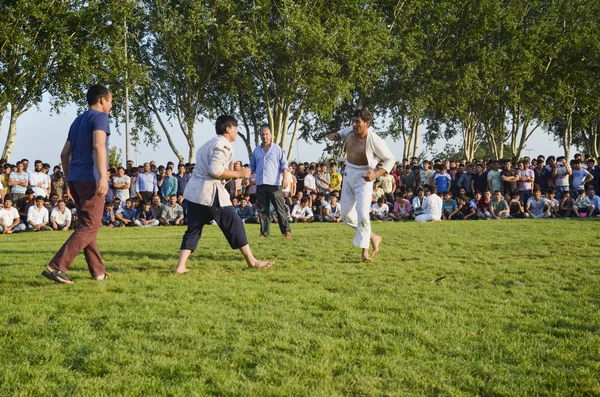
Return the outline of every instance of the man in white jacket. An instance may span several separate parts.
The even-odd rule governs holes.
[[[370,127],[372,123],[372,114],[366,109],[359,109],[354,112],[352,120],[352,126],[328,135],[331,141],[346,140],[347,157],[345,165],[343,184],[341,198],[342,221],[356,230],[354,245],[362,248],[362,260],[367,263],[372,261],[372,257],[378,252],[382,238],[371,231],[371,227],[369,214],[373,189],[373,181],[391,170],[396,160],[384,140],[374,133]],[[377,164],[383,160],[383,166],[377,170]],[[369,243],[374,247],[370,256],[369,254]]]
[[[424,188],[425,197],[424,197],[421,209],[425,211],[425,214],[419,215],[415,218],[416,222],[438,221],[441,220],[442,212],[443,200],[436,194],[438,189],[434,186],[427,186],[427,184]]]
[[[236,120],[233,116],[223,115],[217,118],[215,126],[217,136],[206,143],[196,153],[197,163],[184,191],[184,197],[187,202],[187,223],[188,227],[182,239],[179,261],[176,270],[177,274],[187,272],[186,263],[191,253],[196,249],[204,226],[214,220],[225,235],[232,249],[240,249],[249,267],[258,268],[268,268],[275,262],[267,262],[256,259],[253,255],[247,240],[243,222],[232,205],[229,195],[224,186],[227,179],[240,178],[245,179],[249,178],[251,173],[249,168],[242,168],[238,171],[234,171],[234,160],[232,143],[236,138],[238,133]]]

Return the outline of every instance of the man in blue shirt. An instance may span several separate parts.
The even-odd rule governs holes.
[[[270,234],[269,204],[272,204],[277,213],[278,221],[281,233],[287,238],[292,238],[291,231],[284,206],[282,189],[287,188],[288,180],[288,176],[287,161],[281,148],[276,144],[272,142],[272,135],[270,129],[266,126],[261,128],[260,136],[262,144],[253,151],[250,163],[251,172],[256,172],[256,198],[260,216],[260,238],[268,237]]]
[[[136,181],[137,190],[137,194],[140,200],[150,202],[152,201],[152,197],[158,193],[157,177],[155,173],[151,172],[151,168],[150,163],[146,162],[143,166],[143,171],[138,173]]]
[[[97,232],[101,228],[104,205],[104,198],[108,189],[108,149],[110,130],[108,115],[112,107],[112,93],[103,85],[94,85],[89,88],[86,96],[89,108],[86,112],[76,118],[70,128],[66,142],[61,153],[62,166],[68,183],[70,193],[77,207],[78,224],[74,232],[49,263],[42,273],[43,276],[59,283],[72,284],[72,281],[66,274],[79,252],[83,250],[89,270],[95,280],[106,280],[105,268],[97,243]]]

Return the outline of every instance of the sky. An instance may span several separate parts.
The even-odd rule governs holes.
[[[10,159],[11,164],[26,157],[30,162],[39,159],[53,166],[60,162],[60,153],[66,139],[70,125],[77,115],[77,107],[73,105],[63,108],[58,115],[50,111],[49,101],[45,100],[38,108],[34,107],[19,118],[17,124],[17,135]],[[131,158],[137,165],[147,161],[154,160],[159,164],[165,164],[169,161],[177,162],[176,157],[169,146],[163,133],[162,140],[156,148],[139,146],[137,154],[131,146],[130,151]],[[538,128],[527,144],[524,155],[535,156],[540,154],[549,155],[564,155],[563,148],[548,135]],[[319,159],[324,148],[323,144],[310,143],[299,140],[291,159],[305,161],[315,161]],[[207,120],[201,123],[197,123],[195,132],[196,150],[215,135],[214,128],[214,120]],[[119,127],[118,131],[112,123],[111,128],[110,145],[123,149],[121,158],[125,161],[125,132],[123,123]],[[172,136],[176,146],[185,157],[188,151],[184,136],[177,128],[173,128]],[[235,158],[245,163],[249,161],[243,142],[238,138],[233,144]],[[390,138],[386,139],[397,160],[402,160],[403,144],[401,139],[395,142]],[[9,114],[3,117],[0,133],[0,143],[3,149],[9,126]],[[441,141],[436,144],[435,149],[442,150],[447,141]],[[420,151],[426,146],[421,142]],[[457,144],[458,139],[449,143]],[[571,153],[577,152],[573,147]]]

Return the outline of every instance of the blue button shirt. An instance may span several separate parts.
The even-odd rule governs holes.
[[[262,145],[255,148],[250,161],[251,172],[256,172],[256,185],[268,185],[277,186],[281,185],[281,174],[288,166],[287,161],[281,148],[277,144],[272,143],[268,151],[264,153]]]
[[[152,172],[148,172],[148,174],[142,172],[138,174],[136,181],[137,191],[140,192],[158,192],[157,179],[156,174]]]

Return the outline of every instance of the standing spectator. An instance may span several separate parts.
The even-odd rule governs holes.
[[[473,171],[473,165],[469,163],[466,167],[466,170],[461,173],[456,183],[456,184],[460,191],[461,188],[465,189],[465,194],[469,197],[473,196],[472,184],[471,183],[472,179],[471,179]]]
[[[53,229],[48,226],[49,220],[49,214],[48,210],[44,206],[44,202],[45,200],[43,196],[40,195],[35,198],[35,205],[31,206],[28,211],[27,218],[27,226],[28,230],[33,231],[50,231]]]
[[[487,177],[483,170],[483,166],[478,163],[475,167],[476,172],[471,175],[471,190],[473,193],[477,191],[484,192],[487,188]]]
[[[5,234],[10,234],[14,232],[20,231],[24,231],[26,229],[25,225],[21,223],[19,213],[16,208],[12,207],[12,197],[8,195],[4,197],[4,208],[0,207],[0,233]]]
[[[428,160],[424,160],[422,164],[423,169],[420,173],[421,186],[430,185],[432,185],[433,181],[434,171],[430,168],[430,164]]]
[[[150,163],[146,162],[143,166],[143,172],[138,173],[136,180],[137,194],[141,201],[151,202],[153,196],[157,194],[158,191],[157,176],[154,172],[151,172]]]
[[[319,193],[323,193],[327,195],[329,193],[330,181],[330,176],[327,171],[327,165],[324,163],[320,163],[318,171],[316,175],[316,183]]]
[[[299,163],[296,171],[296,175],[297,183],[296,192],[304,192],[304,181],[307,174],[307,172],[303,163]]]
[[[5,167],[0,167],[0,183],[3,187],[4,192],[4,196],[5,196],[11,193],[11,187],[9,184],[9,180],[11,171],[11,167],[8,163],[3,166]]]
[[[112,94],[106,87],[99,85],[92,85],[86,94],[89,109],[77,118],[71,126],[68,137],[61,154],[62,166],[69,185],[69,191],[77,206],[78,224],[74,232],[49,263],[41,275],[60,283],[73,283],[66,274],[79,252],[83,249],[88,268],[93,278],[97,280],[102,280],[106,279],[105,267],[100,254],[96,238],[101,224],[103,201],[108,189],[108,138],[110,131],[108,115],[112,106]]]
[[[66,179],[62,171],[59,170],[54,173],[54,178],[51,184],[51,195],[56,193],[59,197],[63,197],[64,194],[68,193],[68,187]]]
[[[120,165],[117,169],[117,175],[113,177],[113,186],[115,190],[115,197],[120,199],[123,202],[129,198],[130,196],[131,178],[125,174],[125,168]]]
[[[16,162],[17,169],[15,172],[11,172],[9,176],[9,186],[11,187],[11,191],[12,197],[15,203],[19,200],[25,197],[29,184],[29,174],[24,170],[24,166],[22,161]]]
[[[45,175],[42,170],[43,164],[41,160],[36,160],[34,164],[34,171],[29,173],[29,184],[34,191],[34,194],[37,196],[48,197],[48,190],[49,186],[48,181]]]
[[[554,164],[552,176],[554,177],[554,181],[556,188],[556,197],[560,202],[565,192],[567,192],[570,190],[569,185],[570,187],[569,179],[572,174],[572,170],[570,166],[566,161],[565,156],[561,156],[556,159],[556,163]]]
[[[177,195],[182,194],[184,193],[185,187],[188,181],[190,176],[186,173],[185,164],[183,163],[179,163],[178,168],[178,174],[174,175],[177,180]]]
[[[315,192],[317,191],[316,180],[314,175],[315,171],[315,167],[310,165],[308,173],[305,177],[304,182],[304,192],[308,198],[310,196],[311,192]]]
[[[534,186],[538,188],[543,192],[546,192],[550,186],[550,181],[552,178],[552,172],[545,167],[544,162],[539,160],[539,157],[534,169],[533,167],[534,175]]]
[[[587,170],[582,168],[582,160],[576,160],[573,162],[572,179],[572,191],[578,191],[584,189],[584,185],[589,182],[592,181],[593,177]]]
[[[50,216],[50,220],[53,230],[69,230],[72,220],[72,214],[70,210],[66,206],[66,202],[62,199],[58,201],[58,206],[52,210]]]
[[[337,170],[337,166],[335,162],[331,162],[330,165],[329,177],[330,181],[329,189],[329,193],[336,192],[340,193],[341,189],[343,176]],[[393,178],[390,174],[390,176],[393,181]]]
[[[446,168],[443,166],[438,166],[437,171],[434,177],[433,183],[439,193],[442,194],[450,191],[450,187],[452,182],[452,177],[446,172]]]
[[[502,185],[500,166],[499,162],[497,160],[492,163],[492,170],[488,171],[487,176],[487,187],[492,193],[498,190],[501,191],[503,186]]]
[[[511,197],[514,192],[518,191],[517,185],[519,178],[517,174],[515,169],[512,168],[512,162],[507,160],[504,164],[504,168],[501,174],[501,178],[503,182],[504,193],[508,193]]]
[[[529,163],[525,160],[517,163],[518,168],[517,171],[517,175],[519,178],[518,185],[517,183],[521,202],[527,203],[529,199],[532,195],[533,183],[535,179],[534,172],[533,170],[529,168]]]
[[[395,178],[391,174],[386,171],[384,175],[379,178],[381,189],[383,190],[386,201],[392,204],[395,200],[393,195],[396,189],[396,185]]]
[[[251,171],[257,173],[257,188],[256,197],[260,215],[260,237],[269,237],[270,233],[269,210],[269,205],[272,204],[276,212],[281,233],[287,238],[292,238],[291,231],[285,210],[282,189],[288,187],[287,168],[287,162],[281,148],[273,142],[271,132],[268,127],[262,127],[260,134],[262,144],[254,149],[252,154],[250,164]]]
[[[167,167],[166,171],[166,175],[163,179],[162,187],[160,187],[160,191],[162,198],[162,202],[167,203],[172,195],[176,198],[178,186],[177,183],[177,178],[173,177],[172,168]]]

